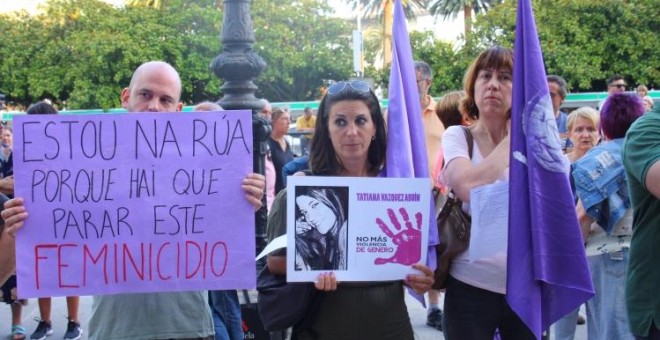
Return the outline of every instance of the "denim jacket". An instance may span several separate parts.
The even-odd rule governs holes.
[[[615,139],[594,147],[583,157],[576,162],[572,174],[575,182],[577,195],[582,201],[587,213],[594,218],[603,229],[610,235],[617,221],[624,215],[626,210],[631,206],[622,158],[622,149],[624,138]]]

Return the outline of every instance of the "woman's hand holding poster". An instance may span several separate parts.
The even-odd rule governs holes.
[[[428,178],[370,178],[293,176],[288,179],[287,224],[288,249],[287,264],[287,280],[291,282],[304,281],[315,281],[319,273],[333,271],[339,281],[371,281],[404,279],[406,274],[417,273],[410,265],[426,260],[430,206],[430,192]]]

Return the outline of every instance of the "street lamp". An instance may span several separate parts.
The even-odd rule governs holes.
[[[264,157],[267,151],[267,142],[271,130],[270,123],[258,115],[264,104],[253,95],[258,88],[252,81],[266,68],[266,64],[262,58],[254,52],[252,47],[255,41],[254,31],[250,14],[250,0],[224,0],[223,23],[221,35],[222,51],[211,63],[210,67],[215,74],[225,81],[221,89],[224,95],[217,103],[225,109],[252,109],[254,172],[264,174]],[[266,238],[266,223],[267,213],[264,203],[261,209],[257,212],[255,218],[256,245],[258,253],[265,246]]]

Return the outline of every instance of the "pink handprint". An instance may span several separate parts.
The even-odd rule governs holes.
[[[398,233],[395,235],[380,217],[375,220],[381,230],[389,237],[390,237],[397,248],[393,256],[389,258],[375,258],[375,264],[378,265],[389,263],[395,263],[403,265],[411,265],[420,261],[421,253],[421,232],[422,214],[419,212],[415,214],[417,225],[415,229],[405,208],[400,208],[399,211],[405,223],[405,228],[402,227],[393,210],[388,207],[387,212],[392,224]]]

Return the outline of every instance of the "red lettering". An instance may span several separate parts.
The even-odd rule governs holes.
[[[216,242],[213,246],[211,250],[211,270],[213,274],[217,277],[219,277],[223,275],[226,269],[226,267],[228,260],[228,253],[226,245],[224,242]],[[217,273],[216,272],[214,264],[216,246],[220,246],[223,248],[220,250],[224,252],[224,260],[222,264],[222,269],[219,274]]]
[[[129,259],[131,263],[135,273],[140,280],[144,281],[144,243],[140,243],[140,256],[141,254],[140,261],[140,267],[139,269],[132,254],[131,253],[129,248],[127,244],[123,244],[123,273],[124,281],[127,282],[127,264],[126,260]]]
[[[62,268],[65,268],[70,266],[68,265],[63,263],[62,253],[62,249],[66,247],[73,247],[77,248],[79,246],[76,244],[61,244],[58,248],[58,283],[60,288],[79,288],[79,285],[71,285],[63,284],[62,275]]]
[[[149,266],[149,281],[152,281],[153,279],[153,275],[152,277],[153,271],[153,260],[152,262],[153,256],[153,244],[151,243],[149,243],[149,262],[148,260]]]
[[[115,279],[115,283],[118,283],[118,257],[117,252],[118,254],[117,245],[115,242],[114,247],[114,269]]]
[[[186,250],[185,255],[186,263],[186,271],[185,269],[186,274],[185,279],[189,279],[195,276],[199,269],[202,263],[202,258],[203,256],[201,247],[195,242],[193,241],[186,241]],[[193,273],[191,275],[189,271],[189,266],[191,261],[190,246],[192,246],[196,247],[199,254],[199,260],[197,265]]]
[[[162,250],[165,246],[170,244],[170,242],[167,242],[160,246],[160,247],[158,251],[156,263],[157,268],[157,273],[159,278],[164,281],[167,280],[171,279],[171,275],[166,277],[163,277],[161,274],[160,266],[161,260],[160,262]]]
[[[88,256],[90,259],[93,265],[100,261],[100,260],[103,255],[103,265],[104,281],[106,285],[108,284],[107,261],[107,256],[108,246],[104,245],[96,258],[93,255],[90,251],[88,245],[85,244],[83,247],[83,286],[86,286],[87,270],[87,262]]]
[[[39,253],[40,248],[55,248],[59,247],[55,244],[45,244],[41,245],[36,245],[35,248],[35,273],[36,287],[38,291],[40,288],[40,283],[39,279],[40,275],[39,266],[39,260],[49,259],[47,258],[49,257],[40,256]]]

